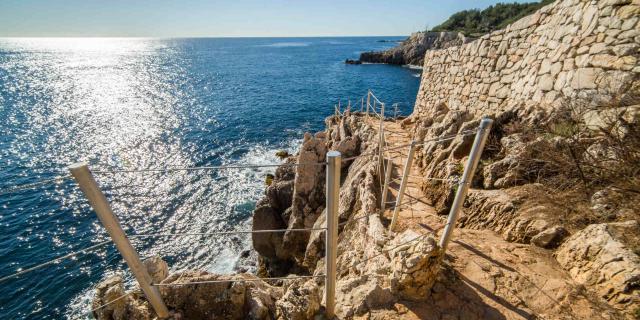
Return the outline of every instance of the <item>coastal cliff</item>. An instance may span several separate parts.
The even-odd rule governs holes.
[[[640,169],[640,3],[630,0],[564,0],[545,6],[533,14],[473,42],[426,52],[421,84],[413,114],[400,122],[386,120],[385,128],[397,134],[388,141],[399,146],[414,139],[418,144],[409,194],[415,201],[401,212],[398,228],[390,231],[390,209],[380,214],[381,193],[377,154],[378,122],[360,113],[347,112],[326,118],[325,131],[305,135],[300,151],[278,169],[253,215],[253,230],[285,229],[289,232],[254,234],[253,245],[259,256],[259,277],[304,276],[311,278],[263,282],[249,274],[217,275],[195,270],[170,275],[160,258],[148,263],[154,280],[164,284],[235,279],[252,281],[184,286],[162,286],[160,292],[175,316],[189,319],[238,318],[269,319],[309,319],[323,315],[324,231],[298,232],[299,228],[322,228],[326,220],[323,166],[289,164],[323,162],[328,150],[339,150],[344,158],[340,191],[336,311],[339,319],[516,319],[529,318],[568,319],[634,319],[640,311],[640,233]],[[474,137],[461,134],[477,127],[483,115],[495,121],[452,242],[445,255],[435,240],[440,234],[453,199],[456,181],[469,153]],[[134,294],[96,312],[97,319],[152,319],[153,313],[141,294]],[[107,304],[124,291],[121,279],[112,278],[98,286],[95,305]],[[460,135],[443,143],[432,139],[454,134]],[[401,169],[405,153],[393,160]]]
[[[416,32],[398,45],[398,46],[385,51],[376,51],[364,52],[360,54],[359,61],[370,63],[382,63],[400,65],[404,65],[423,66],[425,53],[427,50],[443,49],[464,44],[474,40],[474,38],[466,37],[461,33],[455,32]]]
[[[536,11],[543,6],[555,0],[543,0],[539,2],[521,3],[500,3],[488,7],[483,10],[475,9],[461,11],[454,14],[441,24],[423,32],[415,32],[398,46],[384,51],[375,51],[361,53],[359,60],[347,60],[346,63],[359,64],[363,62],[372,63],[381,63],[401,65],[423,66],[425,53],[429,50],[445,49],[451,47],[458,46],[472,41],[483,35],[496,30],[502,29],[513,22]]]

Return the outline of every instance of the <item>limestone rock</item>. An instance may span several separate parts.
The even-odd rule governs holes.
[[[640,232],[640,226],[637,221],[632,220],[627,222],[617,223],[593,224],[569,237],[557,250],[556,257],[559,262],[577,282],[596,288],[600,296],[619,308],[623,309],[635,307],[640,303],[640,258],[636,251],[640,242],[637,237]]]
[[[299,280],[289,284],[283,297],[276,302],[276,315],[277,319],[290,320],[301,320],[312,319],[316,313],[320,311],[321,291],[313,279],[306,282],[303,282]]]
[[[530,172],[531,168],[539,165],[534,155],[543,150],[548,150],[552,148],[551,142],[543,138],[538,138],[533,141],[525,141],[520,133],[516,133],[511,135],[503,137],[500,141],[504,154],[503,158],[487,164],[482,167],[484,179],[483,182],[485,188],[503,188],[528,183],[527,172]]]
[[[396,64],[399,65],[409,65],[422,66],[426,51],[433,49],[441,49],[460,45],[474,40],[474,38],[466,37],[462,34],[457,32],[416,32],[396,47],[385,51],[377,52],[365,52],[361,54],[359,60],[363,62]]]
[[[287,225],[288,218],[291,214],[291,209],[295,172],[292,166],[285,165],[277,168],[271,184],[265,189],[265,197],[257,202],[254,210],[252,228],[254,230],[262,230],[285,229]],[[262,261],[271,266],[271,269],[281,269],[289,266],[291,257],[289,251],[284,249],[283,242],[283,233],[252,233],[252,239],[253,247],[262,257]],[[286,163],[290,163],[296,159],[288,158]]]
[[[275,259],[277,258],[284,259],[288,257],[288,251],[283,249],[282,241],[283,233],[253,233],[252,238],[253,248],[261,255],[268,258]],[[261,200],[257,203],[256,208],[253,213],[253,219],[252,230],[274,230],[286,228],[286,225],[283,220],[281,215],[268,205],[268,201]]]
[[[593,89],[597,87],[596,82],[597,73],[598,69],[592,68],[582,68],[576,70],[571,83],[571,87],[574,89]]]
[[[154,314],[149,305],[140,298],[140,293],[135,293],[122,298],[125,293],[123,279],[119,276],[113,276],[98,284],[96,288],[96,293],[91,307],[97,310],[92,313],[96,319],[103,320],[150,320],[154,318]]]
[[[388,307],[396,300],[389,287],[383,287],[378,280],[367,275],[339,280],[337,284],[337,293],[336,312],[340,318],[351,318],[355,316],[360,316],[371,310],[379,309]]]
[[[544,230],[531,238],[531,243],[543,248],[554,248],[560,245],[560,244],[569,234],[565,228],[561,226],[554,226]]]
[[[275,302],[283,295],[279,288],[271,286],[261,281],[255,281],[256,276],[248,274],[238,274],[234,276],[210,274],[205,272],[185,271],[185,272],[173,274],[163,281],[164,284],[173,283],[184,283],[233,279],[237,280],[250,279],[251,281],[208,283],[177,286],[161,286],[160,291],[163,298],[168,307],[186,319],[273,319],[276,313]]]
[[[158,283],[165,279],[169,275],[169,271],[167,263],[159,256],[157,255],[147,259],[143,261],[143,263],[154,283]]]
[[[424,237],[411,230],[407,230],[396,237],[389,245],[390,249],[389,254],[391,261],[391,275],[390,280],[392,288],[404,298],[410,300],[422,300],[427,298],[440,270],[440,262],[441,252],[434,238],[431,236]]]
[[[287,229],[311,228],[322,211],[325,200],[324,190],[325,176],[325,167],[312,164],[325,162],[327,147],[324,140],[306,134],[298,156],[298,163],[308,163],[311,165],[300,165],[295,168],[296,172],[294,182],[294,188],[291,209],[291,214],[287,223]],[[309,234],[304,232],[288,231],[283,235],[283,244],[292,255],[298,259],[302,259],[308,240]]]

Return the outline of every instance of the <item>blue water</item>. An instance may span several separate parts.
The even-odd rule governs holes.
[[[388,105],[399,101],[401,114],[410,114],[419,84],[418,71],[396,66],[378,65],[344,65],[344,58],[357,58],[360,51],[387,48],[395,44],[376,41],[397,38],[358,37],[352,38],[164,39],[0,39],[0,277],[102,241],[108,238],[73,180],[48,184],[31,189],[9,192],[11,187],[55,177],[66,172],[66,166],[78,161],[88,161],[92,170],[122,168],[148,168],[213,165],[235,163],[279,163],[273,152],[281,149],[295,151],[304,132],[323,130],[323,119],[332,113],[334,103],[359,100],[369,87]],[[198,232],[249,229],[251,210],[263,192],[265,175],[274,168],[164,173],[124,173],[95,175],[128,233],[171,232]],[[0,319],[33,319],[88,318],[93,286],[106,277],[118,273],[124,274],[131,286],[131,277],[114,246],[110,244],[94,252],[65,260],[0,284]],[[133,244],[144,258],[158,253],[169,261],[172,269],[199,268],[217,272],[231,272],[240,264],[239,255],[251,247],[248,236],[214,237],[190,236],[134,240]]]

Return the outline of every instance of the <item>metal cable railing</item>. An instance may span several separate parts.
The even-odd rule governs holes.
[[[452,140],[460,136],[467,136],[475,134],[478,131],[474,130],[468,130],[458,133],[449,135],[441,137],[432,138],[424,140],[418,143],[409,143],[391,147],[382,150],[386,152],[404,148],[412,145],[417,146],[422,146],[429,143],[438,143]],[[349,161],[361,157],[378,155],[378,151],[370,151],[370,152],[359,154],[361,155],[350,157],[344,158],[343,161]]]
[[[276,167],[284,167],[307,166],[319,166],[326,165],[326,162],[319,162],[315,163],[293,163],[271,164],[265,164],[261,165],[255,164],[223,165],[219,166],[211,166],[189,167],[165,168],[132,169],[103,170],[91,171],[95,174],[118,173],[147,172],[167,172],[186,171],[209,170],[241,169],[259,168]]]
[[[72,258],[82,253],[87,253],[94,250],[99,248],[107,244],[112,242],[111,240],[107,240],[83,249],[75,251],[39,264],[22,270],[19,268],[20,271],[14,273],[10,275],[0,278],[0,283],[7,280],[18,277],[22,275],[41,268],[58,262],[67,259]]]
[[[150,285],[157,286],[178,286],[193,285],[206,284],[221,283],[244,282],[269,281],[284,280],[309,279],[314,278],[327,277],[324,275],[312,275],[308,276],[298,276],[276,277],[261,277],[245,279],[233,279],[211,280],[195,281],[191,282],[175,283],[153,283]]]
[[[181,233],[150,233],[129,235],[128,237],[133,238],[156,237],[169,237],[192,236],[215,235],[245,234],[275,233],[296,232],[326,231],[326,228],[294,228],[290,229],[275,229],[253,230],[224,231],[214,232],[207,232],[195,233],[191,232]]]
[[[322,166],[328,164],[325,162],[316,162],[312,163],[293,163],[271,164],[257,165],[259,164],[247,164],[212,166],[182,167],[162,168],[128,169],[114,169],[110,170],[100,169],[91,172],[95,174],[111,174],[126,173],[149,172],[173,172],[182,171],[213,170],[236,169],[245,169],[266,167],[309,166]],[[0,195],[11,193],[18,191],[35,188],[57,182],[61,182],[71,178],[71,175],[62,175],[57,177],[26,184],[14,186],[0,191]],[[476,130],[467,130],[459,133],[450,135],[423,140],[422,142],[413,144],[419,146],[429,143],[438,143],[452,140],[459,136],[468,136],[476,133]],[[360,157],[364,157],[377,155],[379,151],[373,151],[350,157],[344,158],[341,161],[350,161]],[[410,143],[383,148],[383,152],[388,152],[404,148],[413,145]]]
[[[41,180],[36,182],[19,185],[10,187],[6,189],[0,190],[0,195],[3,195],[13,193],[24,190],[32,189],[37,188],[41,186],[49,185],[56,182],[61,182],[72,177],[69,175],[62,175],[57,177]]]
[[[93,308],[89,311],[85,313],[88,315],[93,315],[94,312],[104,308],[117,302],[132,294],[134,292],[128,292],[98,307],[94,308]]]
[[[367,106],[369,107],[369,98],[373,99],[373,112],[380,117],[379,142],[377,150],[342,159],[340,154],[334,151],[328,152],[326,162],[305,163],[257,164],[234,164],[214,166],[152,168],[132,169],[101,169],[91,172],[86,164],[76,164],[68,168],[122,255],[148,300],[159,317],[168,316],[168,311],[156,288],[162,286],[176,286],[231,282],[268,281],[321,278],[325,278],[325,296],[327,317],[332,317],[335,304],[336,256],[338,227],[376,215],[380,217],[383,212],[371,213],[352,217],[346,221],[339,223],[337,216],[340,181],[341,161],[347,161],[379,155],[380,178],[385,175],[384,187],[380,181],[380,188],[386,190],[390,181],[400,181],[400,186],[393,209],[393,217],[389,229],[393,231],[399,210],[404,207],[416,203],[415,198],[404,203],[402,198],[409,176],[414,151],[417,147],[432,143],[438,143],[452,140],[462,136],[476,134],[476,138],[462,179],[458,180],[459,187],[441,240],[440,247],[445,248],[468,188],[470,179],[476,166],[488,132],[486,123],[483,122],[479,130],[466,130],[461,132],[395,146],[390,145],[384,138],[384,104],[369,90],[367,97]],[[93,177],[93,174],[111,174],[145,172],[186,172],[200,170],[218,170],[292,166],[326,166],[327,184],[326,189],[327,206],[326,204],[327,219],[325,227],[280,229],[199,232],[163,232],[126,235],[102,191]],[[242,279],[222,279],[181,282],[183,274],[175,283],[150,283],[138,254],[128,240],[157,237],[212,236],[239,234],[254,234],[294,232],[312,232],[314,231],[326,232],[325,258],[326,274]],[[393,165],[391,160],[386,166],[382,160],[385,152],[389,153],[409,147],[402,180],[392,179],[390,173]],[[0,278],[0,282],[20,276],[24,274],[75,256],[92,251],[110,242],[105,241],[95,245],[67,254]],[[69,174],[53,178],[13,187],[0,191],[0,195],[41,186],[66,180]],[[130,292],[90,311],[93,312],[128,296]],[[420,179],[443,181],[456,181],[451,178],[427,177],[421,176]],[[426,236],[426,234],[398,245],[401,246]],[[374,106],[379,103],[381,107],[379,114]],[[384,197],[381,201],[381,209],[387,202]],[[385,248],[381,254],[395,248]]]

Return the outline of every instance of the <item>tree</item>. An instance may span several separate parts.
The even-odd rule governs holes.
[[[555,0],[544,0],[540,2],[526,3],[499,3],[483,10],[475,9],[461,11],[454,14],[443,23],[431,29],[431,31],[455,31],[460,32],[468,36],[479,36],[506,27],[507,25],[533,13],[543,6],[553,2]]]

